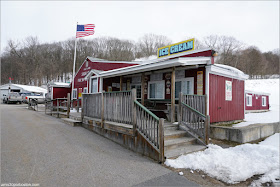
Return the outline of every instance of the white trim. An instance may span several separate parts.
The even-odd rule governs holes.
[[[103,92],[103,78],[99,77],[99,92]]]
[[[159,81],[149,81],[148,84],[148,97],[146,98],[151,99],[157,100],[158,99],[158,100],[163,99],[165,99],[165,80],[161,80]],[[154,98],[150,98],[150,84],[154,84],[155,83],[163,83],[163,89],[162,98]]]
[[[252,95],[246,94],[246,106],[252,106]]]
[[[98,78],[93,78],[89,79],[91,80],[91,88],[90,93],[98,93]],[[92,87],[93,79],[97,80],[96,81],[96,92],[92,92]]]
[[[53,87],[51,87],[51,100],[53,100]]]
[[[209,97],[210,99],[209,92],[209,87],[210,89],[209,82],[210,82],[209,79],[210,78],[209,75],[209,71],[206,67],[205,69],[205,75],[206,73],[205,77],[206,81],[205,79],[205,91],[207,98],[207,115],[209,115],[209,102],[210,104]]]
[[[262,96],[262,106],[267,106],[267,105],[266,102],[267,104],[266,100],[266,96]],[[263,101],[264,101],[264,102],[263,103]]]
[[[86,80],[88,80],[91,76],[92,78],[92,74],[95,74],[95,76],[99,76],[100,72],[104,72],[101,70],[91,69],[86,75],[84,78]]]
[[[219,66],[212,65],[208,65],[207,64],[206,69],[209,70],[209,73],[216,75],[222,76],[230,78],[232,78],[240,80],[245,80],[249,78],[249,76],[245,74],[241,75],[229,70],[229,69],[224,68]]]
[[[73,88],[75,89],[72,89],[72,99],[76,99],[77,99],[78,95],[77,90],[77,88]],[[74,98],[74,91],[76,91],[76,97]]]

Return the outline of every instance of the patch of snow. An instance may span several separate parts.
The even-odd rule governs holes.
[[[172,159],[167,159],[165,163],[168,166],[176,168],[187,168],[195,170],[201,170],[208,174],[211,177],[213,177],[230,184],[235,184],[246,180],[254,175],[264,175],[258,180],[253,182],[252,185],[261,183],[270,182],[276,182],[276,179],[279,178],[279,145],[274,142],[279,142],[279,133],[276,133],[262,142],[258,144],[245,144],[234,147],[227,148],[223,149],[223,148],[217,145],[210,144],[206,150],[186,155],[183,155],[174,160]]]
[[[70,109],[70,113],[77,113],[77,110],[75,109]]]
[[[180,174],[182,177],[183,173],[184,172],[179,172],[179,176]]]
[[[190,170],[191,173],[194,173],[193,170]]]
[[[134,60],[135,61],[145,61],[157,59],[157,56],[155,55],[151,55],[153,56],[139,58]]]
[[[257,80],[246,80],[245,83],[245,90],[249,90],[257,92],[264,91],[270,94],[269,99],[270,108],[268,112],[258,113],[251,113],[245,114],[245,118],[243,122],[233,125],[233,127],[241,127],[259,123],[270,123],[279,122],[279,79],[259,79]]]

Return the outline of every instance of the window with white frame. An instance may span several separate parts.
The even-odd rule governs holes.
[[[91,81],[91,93],[97,93],[98,91],[98,85],[97,78],[92,78]]]
[[[73,89],[72,93],[73,99],[77,99],[77,89]]]
[[[266,97],[264,96],[262,96],[262,106],[266,106]]]
[[[134,88],[136,89],[136,93],[137,99],[141,99],[141,84],[132,84],[131,87],[131,89],[135,89]]]
[[[194,93],[194,78],[192,77],[188,78],[179,79],[175,80],[175,98],[179,98],[179,93],[181,92],[186,95],[193,95]]]
[[[85,87],[84,86],[83,93],[88,93],[88,89],[89,88]]]
[[[165,81],[163,80],[161,81],[150,81],[148,84],[148,99],[164,99],[165,93],[164,89],[165,83]]]
[[[252,106],[252,95],[246,94],[246,106]]]

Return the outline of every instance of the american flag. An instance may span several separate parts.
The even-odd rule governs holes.
[[[94,30],[95,26],[94,24],[86,24],[84,25],[77,25],[77,27],[76,38],[83,37],[87,36],[92,35],[94,34]]]

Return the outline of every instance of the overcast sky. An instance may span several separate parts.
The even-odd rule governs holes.
[[[207,1],[203,2],[185,1],[109,1],[100,2],[96,1],[86,1],[82,2],[74,1],[1,1],[1,50],[6,46],[9,39],[21,41],[28,36],[37,36],[40,42],[47,42],[62,41],[75,36],[76,24],[87,24],[92,23],[96,25],[94,36],[83,37],[89,39],[102,36],[110,36],[122,39],[130,39],[136,41],[142,36],[147,33],[152,33],[169,37],[174,43],[185,40],[187,38],[192,37],[200,39],[211,34],[233,36],[237,39],[249,45],[255,45],[263,52],[279,48],[279,1]]]

